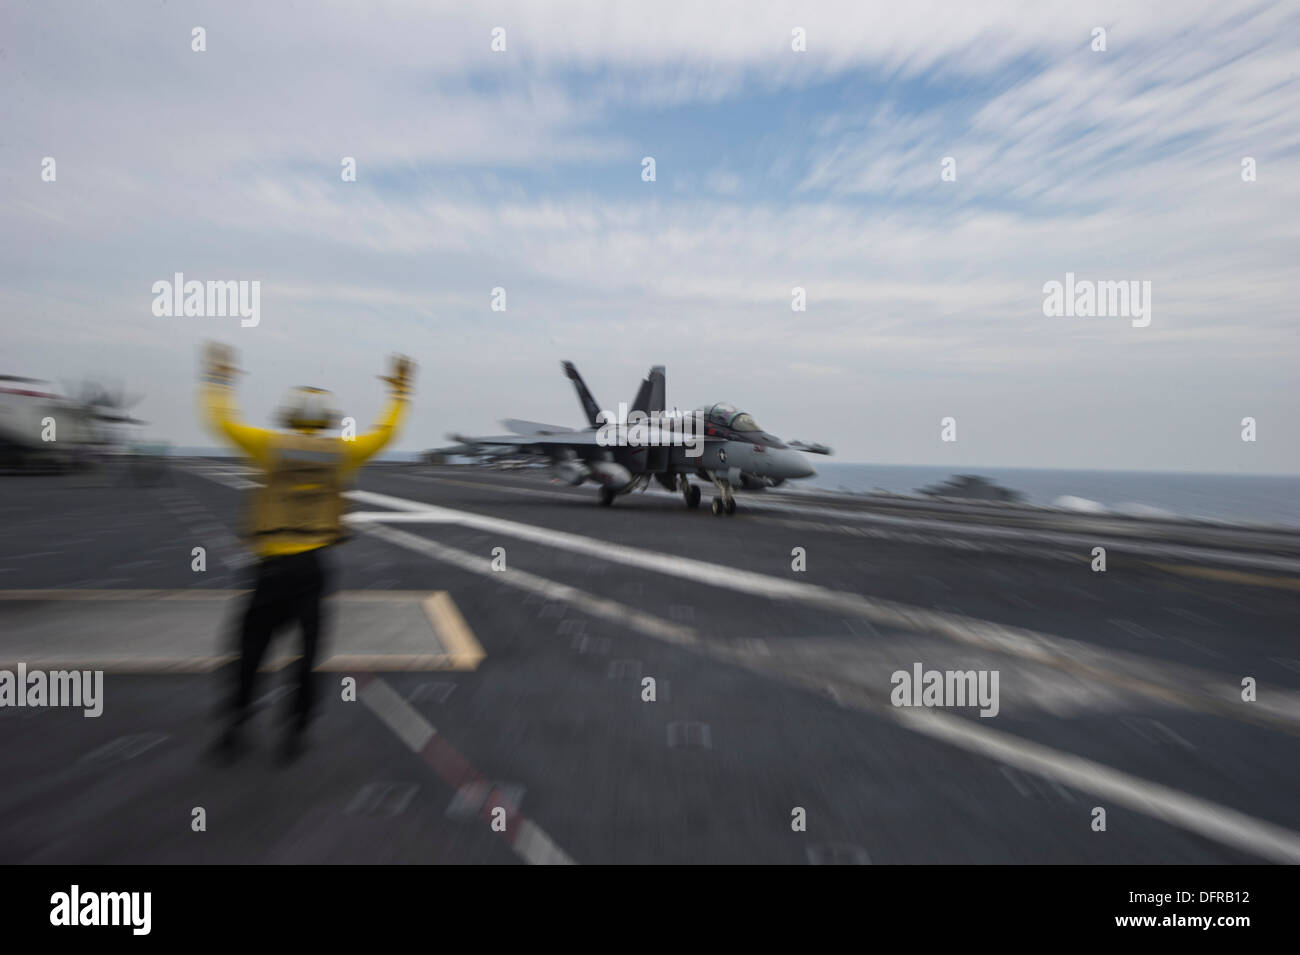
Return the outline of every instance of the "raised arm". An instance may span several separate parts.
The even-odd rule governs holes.
[[[414,365],[406,356],[395,356],[392,360],[392,374],[382,378],[389,386],[389,398],[379,419],[372,430],[344,443],[348,467],[356,468],[384,447],[394,436],[406,414],[413,389]]]
[[[241,450],[259,464],[266,462],[272,432],[244,424],[240,421],[233,386],[236,372],[234,351],[230,347],[210,342],[204,348],[202,360],[202,379],[200,383],[200,401],[203,414],[209,427]]]

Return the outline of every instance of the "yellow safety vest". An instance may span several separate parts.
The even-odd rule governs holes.
[[[250,516],[249,535],[259,550],[276,552],[312,549],[337,542],[341,536],[343,474],[347,461],[340,438],[295,434],[282,434],[275,437],[268,448],[265,485],[255,490]]]
[[[208,381],[202,387],[201,402],[210,426],[250,457],[254,465],[263,473],[265,486],[255,490],[246,530],[254,550],[262,556],[287,555],[330,545],[342,538],[341,519],[345,509],[341,494],[357,468],[391,440],[409,404],[406,392],[393,392],[375,428],[350,441],[307,433],[286,433],[251,427],[239,422],[230,386]]]

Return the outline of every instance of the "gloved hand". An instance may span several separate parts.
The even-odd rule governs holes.
[[[231,384],[238,371],[235,364],[236,360],[235,350],[230,346],[215,342],[208,342],[203,346],[202,357],[202,375],[205,380],[216,384],[227,385]]]
[[[409,357],[402,355],[394,355],[390,360],[390,375],[383,377],[397,395],[406,396],[412,393],[415,364]]]

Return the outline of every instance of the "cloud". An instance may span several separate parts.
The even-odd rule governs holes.
[[[436,444],[445,430],[491,430],[507,414],[565,421],[573,401],[552,360],[573,356],[631,385],[651,362],[670,363],[670,395],[689,405],[726,398],[751,405],[765,425],[831,441],[848,458],[923,462],[936,459],[929,420],[941,404],[1012,424],[978,452],[984,462],[1119,466],[1164,455],[1166,467],[1222,468],[1234,448],[1106,444],[1106,434],[1136,413],[1168,418],[1185,437],[1209,406],[1293,418],[1295,220],[1300,198],[1298,91],[1287,42],[1300,20],[1286,3],[1188,3],[1177,10],[1031,3],[987,9],[949,5],[560,4],[484,6],[374,3],[361,24],[350,6],[221,5],[100,7],[58,3],[14,10],[0,78],[5,82],[0,306],[11,318],[0,354],[5,371],[62,377],[104,361],[149,395],[138,411],[183,444],[203,440],[188,406],[194,344],[207,335],[227,338],[248,353],[250,415],[272,407],[281,384],[331,382],[365,413],[378,403],[373,376],[385,350],[412,350],[422,362],[426,404],[403,440],[408,448]],[[173,273],[263,281],[263,324],[255,333],[151,318],[149,284]],[[1153,325],[1042,317],[1042,284],[1065,275],[1153,282]],[[1300,449],[1264,447],[1263,469],[1300,469]],[[1027,452],[1013,421],[1038,416],[1053,422]],[[639,179],[647,149],[661,159],[656,183]],[[58,158],[58,183],[39,181],[40,157]],[[208,29],[208,52],[190,51],[190,27]],[[1258,159],[1259,181],[1241,182],[1241,157]],[[790,51],[791,27],[807,29],[808,53]],[[358,182],[340,181],[341,157],[357,158]],[[505,26],[508,52],[490,52],[490,29]],[[895,425],[872,435],[863,417],[885,413]],[[1108,29],[1107,53],[1087,48],[1096,25]],[[808,312],[789,310],[793,286],[807,289]],[[508,312],[488,308],[495,286],[509,290]],[[957,182],[939,181],[942,157],[956,158]],[[807,432],[809,414],[833,433]]]

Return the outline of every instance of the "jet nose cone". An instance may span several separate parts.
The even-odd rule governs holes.
[[[804,478],[816,476],[816,471],[803,455],[796,451],[790,450],[786,452],[784,463],[787,476],[791,478]]]

